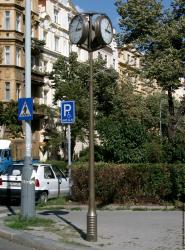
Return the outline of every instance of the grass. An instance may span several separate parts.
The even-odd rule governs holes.
[[[49,219],[41,218],[37,217],[27,218],[22,217],[19,215],[15,215],[17,216],[12,216],[7,218],[5,221],[5,225],[13,229],[23,230],[28,229],[30,229],[30,227],[47,227],[51,226],[54,222],[53,220]]]
[[[40,203],[37,205],[37,209],[48,209],[49,207],[53,207],[52,208],[56,206],[59,210],[59,208],[64,208],[61,206],[66,205],[67,201],[68,203],[69,198],[66,196],[62,196],[57,198],[49,200],[48,200],[47,204],[41,203]]]

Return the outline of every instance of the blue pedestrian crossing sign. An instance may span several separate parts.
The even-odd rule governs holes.
[[[61,123],[66,124],[73,124],[75,121],[75,101],[62,101],[61,104]]]
[[[19,121],[23,120],[30,121],[28,120],[33,120],[33,98],[19,98],[18,101],[18,119]]]

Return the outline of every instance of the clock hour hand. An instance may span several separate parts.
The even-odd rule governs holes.
[[[81,29],[81,27],[79,27],[80,23],[80,21],[78,21],[78,23],[76,27],[76,31],[82,30]]]

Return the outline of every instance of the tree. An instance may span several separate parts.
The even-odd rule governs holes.
[[[17,119],[17,102],[11,101],[10,103],[6,103],[0,102],[0,125],[3,131],[1,135],[3,138],[5,135],[5,133],[7,129],[10,131],[11,136],[15,137],[19,134],[17,133],[22,133],[22,128],[21,123]]]
[[[122,30],[118,36],[119,45],[127,44],[131,44],[143,54],[143,66],[141,70],[145,77],[151,79],[156,79],[160,87],[167,93],[168,99],[168,109],[169,113],[168,128],[168,137],[172,139],[175,135],[178,123],[181,118],[185,113],[185,97],[183,97],[180,105],[177,110],[175,108],[173,94],[181,85],[180,78],[184,77],[185,42],[184,38],[185,36],[185,2],[182,0],[174,0],[170,10],[164,10],[164,9],[160,1],[154,0],[126,0],[128,1],[117,0],[115,3],[118,13],[121,18],[120,23],[120,27]]]
[[[74,125],[72,125],[72,150],[74,149],[76,138],[78,138],[82,141],[87,138],[88,133],[89,113],[89,62],[82,63],[78,62],[78,58],[76,53],[72,52],[68,57],[60,56],[53,66],[53,70],[50,75],[50,79],[52,79],[53,87],[55,91],[54,98],[54,102],[55,104],[59,101],[66,99],[75,100],[76,104],[76,120]],[[94,60],[93,67],[94,94],[96,114],[98,113],[98,115],[110,112],[110,109],[112,109],[112,98],[115,94],[114,90],[116,86],[118,75],[114,69],[106,67],[106,63],[102,59]]]

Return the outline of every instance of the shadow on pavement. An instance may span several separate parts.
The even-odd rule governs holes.
[[[80,235],[82,239],[86,240],[86,236],[87,236],[85,232],[81,229],[72,223],[68,220],[62,217],[62,216],[67,214],[70,212],[64,211],[60,211],[57,210],[53,211],[45,211],[38,214],[45,215],[51,215],[51,214],[56,216],[58,218],[63,221],[77,231]]]
[[[9,200],[5,199],[7,200],[1,200],[0,202],[0,206],[4,207],[5,210],[7,208],[10,213],[9,215],[8,213],[8,216],[12,215],[16,215],[16,210],[19,205],[20,207],[20,202],[16,201]]]

